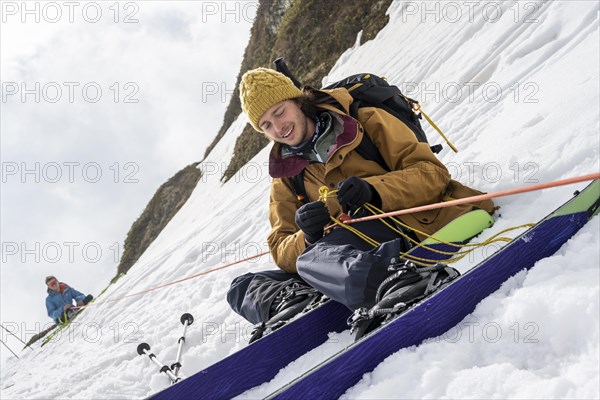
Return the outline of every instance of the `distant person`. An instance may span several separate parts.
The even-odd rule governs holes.
[[[76,312],[73,304],[74,300],[79,307],[87,304],[93,299],[93,295],[85,295],[73,288],[62,282],[60,282],[53,276],[47,276],[45,279],[48,295],[46,299],[46,305],[48,316],[57,323],[63,323],[69,320]]]

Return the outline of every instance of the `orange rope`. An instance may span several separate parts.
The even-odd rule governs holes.
[[[529,186],[522,188],[511,189],[497,192],[439,203],[422,206],[408,209],[344,221],[343,223],[348,224],[363,221],[382,218],[428,210],[481,201],[488,199],[505,196],[537,190],[591,180],[600,179],[600,172],[588,175]],[[174,281],[137,292],[132,293],[113,299],[82,306],[72,307],[72,309],[82,309],[92,305],[100,305],[118,301],[123,299],[142,294],[180,283],[201,276],[242,263],[249,260],[260,257],[269,253],[268,251],[256,255],[193,275]]]
[[[176,284],[202,276],[220,270],[245,262],[249,260],[263,256],[269,254],[268,251],[237,261],[215,268],[190,276],[174,281],[154,287],[146,289],[141,291],[128,294],[114,299],[108,300],[101,302],[97,302],[82,306],[72,307],[72,309],[82,309],[87,307],[90,305],[100,305],[118,301],[123,299],[142,294],[163,288],[169,286]]]
[[[544,183],[518,188],[480,195],[444,202],[426,205],[402,210],[385,213],[344,221],[345,224],[350,224],[358,222],[395,216],[429,210],[477,202],[489,199],[511,195],[571,184],[581,182],[600,179],[600,173],[595,173],[578,177],[570,178]]]

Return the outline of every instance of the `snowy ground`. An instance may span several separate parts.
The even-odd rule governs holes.
[[[429,3],[395,2],[389,10],[391,21],[374,40],[345,52],[327,78],[330,82],[351,73],[370,71],[387,77],[390,82],[401,83],[408,95],[423,101],[425,110],[450,136],[459,149],[458,155],[445,149],[440,156],[457,179],[487,192],[599,171],[599,2],[505,2],[476,5],[471,15],[461,2],[461,19],[454,8]],[[119,300],[124,295],[174,281],[266,250],[269,179],[265,166],[267,148],[224,186],[219,179],[246,119],[241,115],[202,166],[206,174],[192,196],[131,271],[78,318],[71,329],[47,346],[22,352],[21,359],[8,362],[1,374],[1,398],[142,398],[168,386],[168,380],[147,360],[134,352],[138,343],[146,340],[161,361],[172,362],[181,328],[178,317],[185,311],[193,314],[196,321],[188,331],[182,372],[189,376],[245,346],[250,326],[229,309],[224,296],[232,279],[243,272],[275,268],[268,256],[151,292]],[[517,274],[485,301],[455,329],[420,346],[395,353],[348,391],[343,398],[599,398],[600,221],[597,217],[553,256],[539,262],[530,272]],[[502,214],[484,238],[504,228],[538,220],[568,199],[582,184],[497,200]],[[241,396],[249,399],[264,396],[351,341],[348,333],[342,333],[281,371],[274,380]],[[463,272],[483,257],[483,252],[456,264]],[[429,137],[439,142],[430,128]]]

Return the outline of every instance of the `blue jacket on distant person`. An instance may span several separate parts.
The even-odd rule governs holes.
[[[47,289],[48,295],[46,299],[46,305],[48,316],[57,322],[60,317],[62,317],[65,310],[64,305],[73,305],[73,300],[77,303],[83,303],[86,297],[85,295],[64,283],[60,282],[59,285],[59,290],[53,290],[49,288]]]

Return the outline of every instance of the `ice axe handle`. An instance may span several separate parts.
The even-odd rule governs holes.
[[[288,67],[283,58],[284,57],[278,57],[273,63],[275,66],[276,71],[280,72],[281,73],[291,79],[293,83],[297,88],[301,89],[302,85],[291,72]]]

